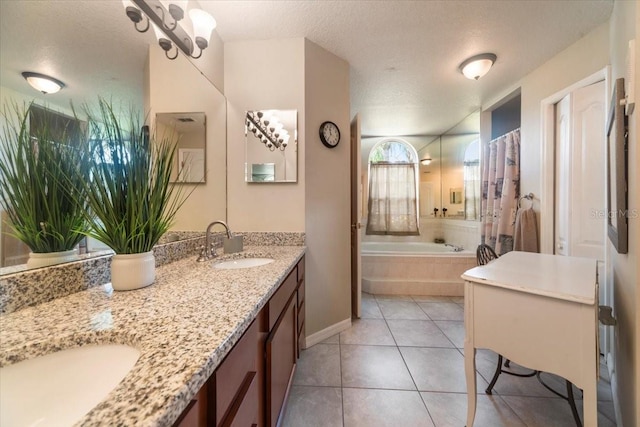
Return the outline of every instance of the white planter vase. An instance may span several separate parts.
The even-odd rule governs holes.
[[[76,249],[72,249],[72,250],[56,252],[42,253],[30,253],[26,264],[28,268],[35,268],[44,267],[67,262],[78,260],[79,256]]]
[[[113,289],[117,291],[122,291],[138,289],[151,285],[155,279],[155,258],[152,250],[148,252],[133,254],[117,254],[112,257],[111,264],[111,281]]]

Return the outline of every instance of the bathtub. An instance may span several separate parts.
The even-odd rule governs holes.
[[[376,294],[424,295],[439,296],[462,296],[464,292],[463,280],[459,277],[467,270],[477,265],[474,251],[465,250],[460,252],[454,252],[453,248],[440,244],[425,242],[363,242],[361,251],[362,259],[362,288],[364,292]]]

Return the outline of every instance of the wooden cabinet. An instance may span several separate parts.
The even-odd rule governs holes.
[[[284,408],[300,349],[304,345],[305,335],[304,330],[305,306],[304,257],[279,287],[238,342],[225,358],[176,422],[174,427],[197,427],[208,426],[227,427],[276,426]]]
[[[267,386],[266,395],[266,418],[268,426],[275,426],[288,391],[297,358],[297,349],[296,344],[297,338],[296,323],[297,305],[294,292],[277,323],[273,327],[266,341],[266,382]]]
[[[297,274],[298,279],[297,300],[298,307],[297,324],[297,357],[300,357],[300,350],[304,348],[305,344],[305,294],[304,261],[304,257],[298,265]]]
[[[257,374],[258,350],[255,344],[258,339],[258,323],[255,319],[249,328],[227,356],[212,376],[213,384],[209,396],[215,404],[214,408],[211,408],[213,413],[208,414],[210,425],[223,426],[237,425],[236,417],[252,421],[246,425],[257,424],[259,416],[257,405],[246,404],[243,400],[256,401],[258,397],[252,395],[257,393],[257,382],[255,378]],[[247,413],[250,409],[253,413]]]
[[[276,426],[282,414],[299,354],[300,348],[304,341],[304,257],[286,278],[282,285],[270,300],[267,306],[269,330],[265,342],[265,426]]]

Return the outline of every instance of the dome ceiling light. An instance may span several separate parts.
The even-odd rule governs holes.
[[[33,88],[45,94],[52,94],[57,92],[62,89],[66,85],[62,82],[52,77],[43,74],[32,72],[21,72],[22,75]]]
[[[487,74],[497,59],[496,55],[492,53],[484,53],[471,57],[460,64],[459,69],[466,78],[473,80],[477,80]]]

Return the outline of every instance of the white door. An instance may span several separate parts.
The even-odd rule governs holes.
[[[570,234],[571,230],[570,223],[570,214],[571,168],[571,103],[572,95],[569,94],[556,104],[555,137],[556,144],[555,149],[555,207],[554,211],[555,217],[555,254],[566,256],[570,254],[569,249]]]
[[[607,299],[605,295],[608,288],[604,271],[604,256],[606,237],[605,217],[602,213],[606,210],[605,185],[605,163],[604,159],[606,111],[605,83],[603,81],[575,90],[556,104],[556,112],[555,219],[555,253],[560,255],[592,258],[598,260],[599,298],[601,304],[606,304]],[[600,348],[606,353],[608,349],[607,329],[600,324]]]
[[[604,81],[575,90],[556,105],[556,189],[555,254],[585,257],[604,261],[605,227],[605,219],[602,213],[605,208],[605,163],[602,155],[605,142],[605,88]]]
[[[361,265],[361,256],[360,252],[361,244],[361,235],[362,199],[361,147],[360,126],[360,120],[357,114],[351,122],[351,232],[351,277],[352,317],[357,318],[361,318],[361,284],[362,280]]]

